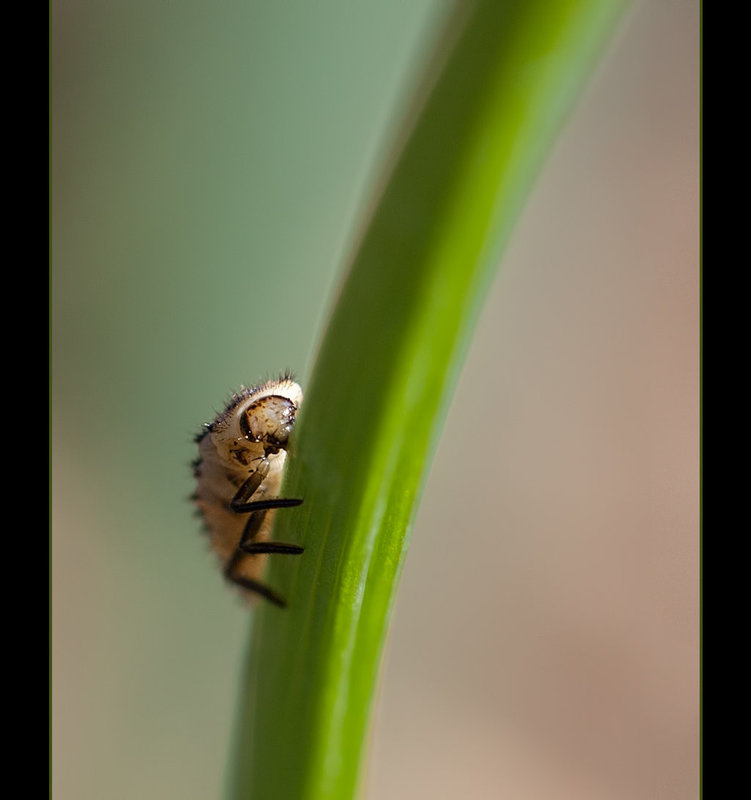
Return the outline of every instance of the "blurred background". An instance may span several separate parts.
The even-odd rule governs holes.
[[[305,382],[330,307],[346,248],[424,51],[448,6],[443,0],[360,2],[177,2],[54,0],[51,7],[52,289],[52,791],[57,800],[211,799],[221,796],[239,677],[249,637],[249,615],[221,579],[190,508],[192,436],[236,388],[289,367]],[[487,301],[426,489],[405,568],[386,654],[363,793],[367,800],[430,798],[698,798],[699,312],[699,0],[633,3],[539,179]],[[459,422],[470,414],[483,421],[473,441]]]

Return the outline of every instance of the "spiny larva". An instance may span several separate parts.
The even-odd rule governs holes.
[[[303,500],[278,497],[289,439],[303,397],[301,387],[286,374],[279,378],[234,394],[224,410],[195,437],[200,454],[193,464],[193,472],[197,484],[193,499],[205,524],[211,546],[221,560],[225,577],[239,587],[249,600],[261,595],[278,606],[286,606],[284,599],[261,581],[267,553],[300,554],[305,549],[299,545],[269,541],[275,509],[300,505]]]

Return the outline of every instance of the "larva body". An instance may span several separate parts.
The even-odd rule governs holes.
[[[284,605],[284,601],[261,582],[267,553],[299,554],[303,547],[268,541],[276,508],[300,505],[301,501],[278,497],[287,452],[288,442],[302,398],[300,385],[286,377],[235,393],[225,410],[196,437],[200,456],[194,463],[194,474],[197,483],[194,499],[205,524],[211,546],[222,563],[225,576],[242,590],[249,600],[260,594],[278,605]]]

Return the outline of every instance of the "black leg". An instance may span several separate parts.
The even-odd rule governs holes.
[[[286,601],[269,587],[261,583],[251,579],[239,576],[228,576],[231,581],[237,585],[247,590],[255,593],[266,599],[278,607],[283,608],[287,607]]]
[[[285,498],[269,498],[266,499],[241,503],[233,499],[230,504],[231,510],[238,513],[244,513],[272,509],[300,506],[303,502],[303,499]]]
[[[230,502],[230,508],[235,511],[242,511],[242,508],[257,490],[269,472],[270,465],[267,459],[264,457],[259,465],[238,490]]]
[[[253,542],[241,543],[239,546],[244,553],[251,554],[267,554],[271,553],[282,554],[300,554],[304,551],[304,547],[297,545],[278,542],[267,541],[263,542]]]
[[[285,608],[287,604],[285,600],[271,588],[260,582],[253,579],[242,576],[236,574],[236,570],[243,556],[242,551],[236,550],[226,566],[224,572],[226,578],[233,583],[268,600],[275,605],[281,608]]]
[[[251,554],[277,553],[284,554],[299,554],[304,551],[304,547],[294,544],[290,544],[269,541],[259,542],[254,541],[265,517],[265,513],[261,511],[257,511],[251,514],[243,530],[238,546],[239,549],[246,553]]]

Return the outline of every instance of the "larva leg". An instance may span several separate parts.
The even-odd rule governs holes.
[[[234,555],[230,560],[224,570],[225,577],[230,581],[246,590],[253,592],[268,600],[275,605],[282,608],[286,607],[286,601],[272,589],[266,585],[258,581],[242,576],[235,574],[235,570],[240,560],[242,553],[237,550]]]
[[[275,605],[281,608],[286,608],[286,601],[269,587],[261,583],[245,577],[237,576],[228,576],[231,581],[237,585],[247,590],[255,593],[266,599]]]
[[[299,545],[277,542],[267,541],[265,542],[253,542],[243,543],[240,547],[244,553],[253,554],[269,554],[273,553],[280,554],[290,554],[292,555],[304,553],[304,547]]]
[[[259,530],[265,514],[257,511],[250,516],[244,528],[238,547],[244,552],[250,554],[280,553],[285,554],[301,554],[305,548],[299,545],[268,541],[262,542],[253,542]]]
[[[258,467],[248,478],[237,491],[230,502],[230,507],[233,511],[242,512],[250,499],[256,492],[267,475],[270,467],[268,460],[264,458]]]
[[[303,499],[285,498],[268,498],[262,500],[252,501],[244,503],[236,503],[234,498],[230,504],[230,508],[237,513],[242,513],[281,508],[292,507],[302,505]]]
[[[300,499],[282,498],[270,498],[254,501],[250,500],[266,477],[269,471],[269,462],[264,459],[260,466],[254,471],[238,490],[230,502],[230,510],[239,513],[244,513],[276,508],[291,507],[299,505],[304,501]]]

